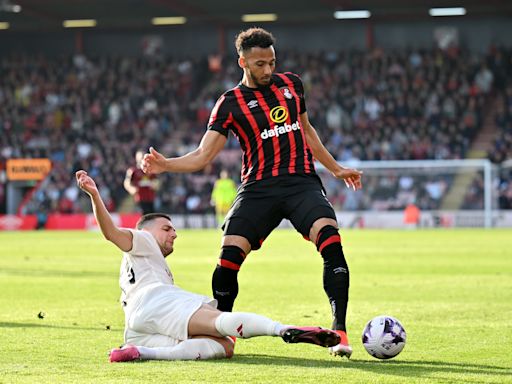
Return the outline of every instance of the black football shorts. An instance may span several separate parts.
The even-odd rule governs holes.
[[[224,235],[237,235],[245,237],[250,243],[253,250],[259,249],[266,238],[284,219],[289,219],[295,229],[308,239],[311,227],[316,220],[322,218],[331,218],[336,220],[334,209],[326,197],[321,181],[317,176],[299,175],[283,175],[264,180],[254,182],[241,186],[233,204],[225,219],[223,227]]]

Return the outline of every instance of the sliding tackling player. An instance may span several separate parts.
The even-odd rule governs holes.
[[[140,359],[183,360],[209,359],[231,357],[234,351],[234,337],[247,338],[258,336],[281,336],[286,343],[310,343],[327,347],[339,344],[340,336],[333,331],[316,327],[299,327],[287,326],[257,314],[250,313],[222,312],[216,309],[217,301],[208,297],[188,292],[174,285],[174,279],[165,259],[174,249],[174,241],[178,237],[169,216],[161,213],[144,214],[138,222],[136,230],[119,228],[115,225],[102,200],[95,182],[83,169],[75,173],[78,186],[90,196],[94,214],[101,231],[105,238],[115,244],[123,253],[120,271],[121,302],[125,313],[124,347],[113,349],[110,353],[110,362],[122,362]]]

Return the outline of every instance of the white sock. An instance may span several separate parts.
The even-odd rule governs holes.
[[[219,343],[214,340],[206,338],[198,338],[196,339],[189,339],[179,343],[178,345],[171,347],[147,347],[137,346],[141,360],[202,360],[220,358],[226,357],[226,353],[224,347]]]
[[[244,338],[248,338],[256,336],[281,336],[284,329],[289,328],[279,323],[263,316],[251,313],[233,312],[222,312],[216,319],[215,326],[219,333],[224,336],[232,336]]]
[[[159,347],[152,347],[136,346],[137,350],[139,351],[140,357],[141,359],[146,360],[153,360],[157,359],[156,350]]]
[[[274,334],[277,336],[282,336],[285,330],[292,327],[293,326],[288,325],[284,325],[280,323],[276,322],[276,325],[274,330]]]

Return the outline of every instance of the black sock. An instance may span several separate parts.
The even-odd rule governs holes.
[[[245,254],[239,247],[233,246],[224,246],[222,249],[218,264],[213,274],[212,281],[212,289],[214,298],[218,301],[218,308],[220,311],[231,312],[238,293],[238,284],[237,277],[239,269],[245,258]]]
[[[349,281],[349,270],[344,256],[340,237],[336,228],[332,226],[325,226],[320,231],[316,242],[318,251],[320,252],[324,260],[324,266],[323,279],[324,289],[329,299],[331,305],[333,317],[333,329],[346,331],[346,314],[348,301]]]

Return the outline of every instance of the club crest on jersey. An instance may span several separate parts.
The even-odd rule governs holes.
[[[288,89],[290,88],[284,87],[283,88],[279,88],[281,92],[284,96],[285,97],[288,99],[292,99],[293,95],[292,95],[290,90]]]

